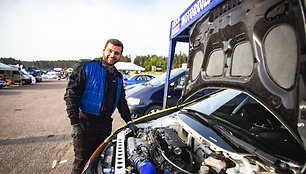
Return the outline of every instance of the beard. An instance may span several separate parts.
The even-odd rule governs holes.
[[[114,59],[107,57],[109,56],[103,56],[103,60],[106,64],[110,66],[114,66],[115,63],[116,65],[117,61],[118,63],[120,59],[115,61],[111,63],[107,60],[112,59],[112,60]]]

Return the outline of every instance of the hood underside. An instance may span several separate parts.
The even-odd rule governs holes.
[[[237,89],[248,93],[265,105],[288,129],[299,140],[301,140],[298,132],[297,125],[299,118],[299,107],[305,104],[306,58],[305,39],[304,2],[292,1],[258,1],[225,1],[198,19],[190,30],[189,41],[190,46],[185,85],[183,92],[183,101],[201,89],[215,87]],[[301,118],[306,118],[302,114]]]

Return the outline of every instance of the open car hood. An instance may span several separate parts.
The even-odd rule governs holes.
[[[189,42],[190,46],[185,85],[183,92],[183,101],[184,101],[201,89],[215,87],[237,89],[245,92],[253,96],[273,113],[287,128],[302,145],[303,143],[303,132],[306,133],[304,126],[306,117],[305,110],[306,97],[305,92],[306,70],[305,24],[304,3],[299,1],[237,1],[237,4],[225,1],[214,8],[199,19],[192,27],[189,33]]]

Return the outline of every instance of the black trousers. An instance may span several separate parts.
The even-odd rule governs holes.
[[[84,113],[80,113],[80,124],[83,129],[83,133],[81,134],[80,138],[73,138],[73,143],[74,147],[75,157],[73,165],[72,174],[80,174],[90,157],[99,145],[111,134],[112,126],[112,120],[111,116],[106,117],[108,118],[102,116],[98,116],[88,115]]]

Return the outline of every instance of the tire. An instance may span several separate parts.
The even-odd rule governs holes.
[[[153,105],[151,106],[147,109],[146,110],[144,113],[144,115],[150,114],[158,111],[162,110],[162,107],[159,105]]]

